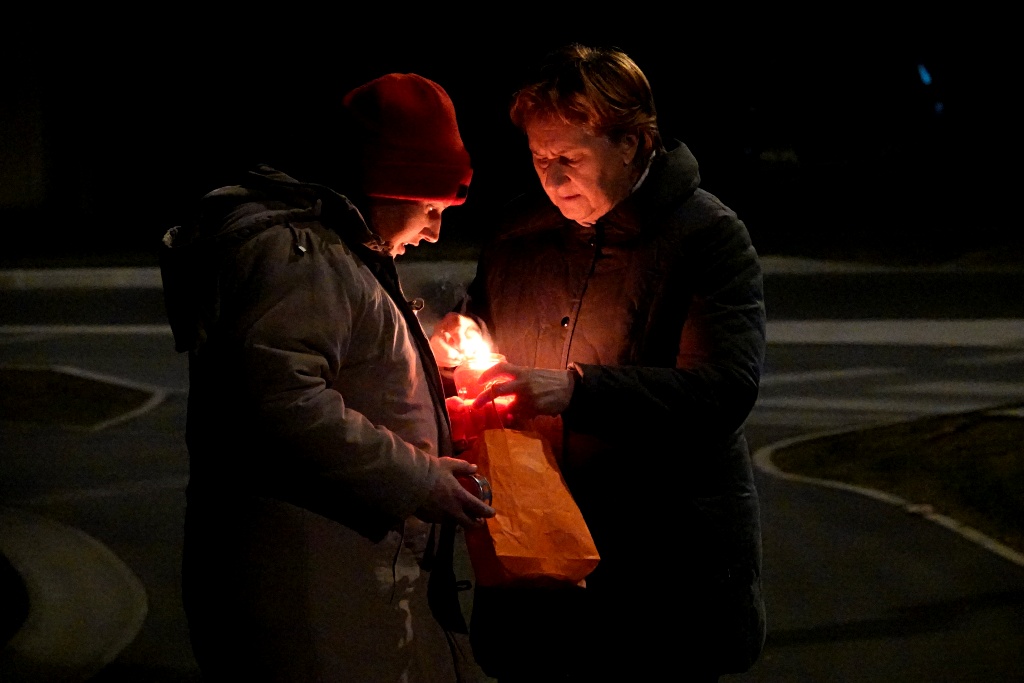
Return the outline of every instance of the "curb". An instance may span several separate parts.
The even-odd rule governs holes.
[[[107,546],[79,530],[21,510],[0,507],[0,551],[22,578],[31,608],[25,622],[0,652],[0,680],[30,682],[82,681],[92,677],[113,660],[136,637],[148,613],[148,598],[142,582]]]

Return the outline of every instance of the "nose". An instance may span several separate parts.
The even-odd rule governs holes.
[[[436,212],[431,215],[428,224],[422,229],[420,234],[424,240],[430,243],[436,243],[439,239],[441,224],[440,212]]]
[[[553,190],[564,184],[568,180],[568,176],[563,165],[558,163],[551,163],[543,172],[543,184],[546,189]]]
[[[439,226],[436,228],[431,228],[426,230],[421,233],[423,239],[429,243],[436,243],[439,239],[439,233],[440,231]]]

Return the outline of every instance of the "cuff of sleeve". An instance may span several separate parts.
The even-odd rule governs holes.
[[[573,408],[580,402],[580,394],[583,383],[584,370],[582,366],[574,362],[569,365],[567,369],[571,371],[571,376],[573,380],[573,386],[569,404],[562,416],[564,421],[571,421],[571,416],[573,412]]]

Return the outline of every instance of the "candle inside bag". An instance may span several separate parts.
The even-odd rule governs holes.
[[[511,421],[510,405],[514,402],[514,396],[500,396],[480,408],[473,408],[473,399],[464,399],[457,396],[452,396],[445,400],[451,420],[453,441],[458,451],[463,451],[469,448],[485,429],[497,429],[509,426]]]
[[[507,359],[501,354],[495,353],[482,353],[468,358],[454,369],[453,378],[459,398],[474,399],[489,385],[500,380],[500,378],[495,378],[483,386],[480,382],[480,376],[483,372],[499,362],[503,362]]]
[[[483,383],[479,380],[482,373],[496,364],[506,360],[505,356],[498,353],[480,352],[470,356],[454,369],[453,378],[458,396],[449,397],[446,401],[452,425],[452,436],[457,450],[467,450],[486,429],[498,429],[508,426],[511,422],[510,407],[516,397],[509,395],[497,396],[479,408],[474,408],[473,403],[482,391],[493,384],[512,379],[507,375],[499,375]]]

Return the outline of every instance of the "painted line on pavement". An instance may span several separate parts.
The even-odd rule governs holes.
[[[146,495],[155,491],[176,490],[184,491],[188,481],[188,475],[171,476],[155,479],[132,481],[96,488],[43,494],[10,500],[9,504],[21,507],[36,507],[79,502],[89,500]]]
[[[127,267],[103,267],[85,268],[20,268],[0,270],[0,289],[83,288],[163,288],[159,266]],[[956,265],[905,267],[782,256],[763,255],[759,259],[765,275],[778,274],[805,275],[847,273],[964,273],[964,269]],[[404,280],[407,273],[413,277],[425,273],[447,272],[456,274],[461,281],[467,282],[475,275],[476,260],[398,260],[395,264]],[[1006,266],[973,267],[967,270],[977,272],[1019,272],[1020,267]]]
[[[1024,362],[1024,352],[1009,351],[1005,352],[986,353],[983,357],[977,358],[962,358],[945,361],[950,365],[969,367],[981,367]]]
[[[0,511],[0,550],[23,579],[28,592],[31,609],[26,621],[5,647],[3,661],[16,675],[19,670],[25,677],[17,680],[73,680],[85,680],[93,677],[135,639],[149,611],[148,595],[140,579],[109,547],[83,531],[16,508],[2,507]]]
[[[1024,347],[1024,319],[927,320],[915,319],[888,320],[847,320],[769,321],[767,327],[768,344],[863,344],[886,345],[978,347]],[[0,325],[0,334],[11,335],[64,334],[72,335],[172,335],[168,324],[94,325],[59,325]]]
[[[939,414],[967,412],[991,406],[991,401],[925,401],[851,398],[847,399],[832,399],[821,396],[793,396],[789,397],[759,397],[755,405],[756,408],[771,409],[863,412],[913,414]]]
[[[854,426],[865,428],[879,424],[879,413],[842,413],[826,410],[815,411],[771,410],[759,410],[756,406],[754,411],[747,417],[746,425],[794,428],[803,432],[810,428],[819,430],[847,428]],[[891,413],[884,416],[886,420],[896,419],[909,420],[923,417],[919,414],[907,414]]]
[[[789,473],[778,468],[772,461],[772,456],[779,450],[797,443],[862,430],[862,427],[846,428],[798,436],[782,440],[759,449],[753,455],[754,465],[760,470],[774,477],[821,487],[847,491],[868,497],[883,503],[903,508],[907,513],[919,515],[926,520],[936,523],[992,552],[1020,566],[1024,566],[1024,555],[975,529],[947,516],[935,512],[931,505],[926,503],[912,503],[898,496],[885,492],[836,481]]]
[[[1024,383],[1016,382],[986,381],[943,381],[941,382],[928,382],[886,387],[884,391],[893,393],[991,397],[995,398],[1024,399]],[[874,391],[882,391],[882,388]]]
[[[166,324],[136,324],[118,325],[114,324],[94,325],[6,325],[0,326],[0,334],[11,335],[142,335],[172,335],[170,326]]]
[[[0,289],[112,289],[129,288],[142,289],[163,288],[159,267],[103,267],[96,268],[11,269],[0,271]]]
[[[865,320],[834,320],[768,321],[767,338],[769,344],[842,344],[975,347],[1003,347],[1024,346],[1024,319],[901,319],[897,320],[869,319]]]
[[[883,376],[903,372],[901,368],[885,368],[862,367],[837,370],[827,370],[788,372],[769,374],[763,375],[759,383],[762,387],[786,384],[815,383],[826,381],[846,380],[867,377]]]
[[[27,365],[15,364],[6,366],[24,370],[42,370],[70,375],[94,381],[134,389],[150,395],[138,408],[121,413],[111,418],[94,424],[88,427],[89,431],[99,431],[127,421],[149,412],[161,404],[170,395],[177,393],[187,393],[182,391],[141,383],[115,376],[103,374],[73,366],[57,365]]]

